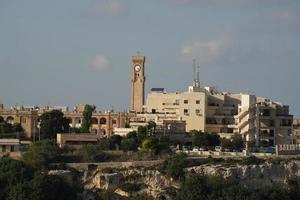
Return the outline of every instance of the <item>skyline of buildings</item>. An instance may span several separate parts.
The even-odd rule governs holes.
[[[194,64],[194,78],[191,85],[186,92],[167,93],[163,88],[153,88],[145,99],[145,82],[146,78],[145,71],[145,56],[132,56],[131,73],[131,85],[130,112],[116,112],[112,110],[103,112],[99,111],[93,112],[92,123],[90,129],[91,133],[104,136],[104,137],[111,136],[117,129],[129,127],[134,128],[141,126],[150,121],[154,121],[159,127],[170,129],[174,132],[188,132],[192,130],[198,130],[211,133],[216,133],[223,137],[230,138],[236,133],[241,134],[248,145],[263,146],[273,146],[276,144],[292,144],[297,140],[293,134],[293,116],[289,112],[289,106],[273,101],[269,99],[249,94],[222,92],[213,87],[203,87],[200,82],[199,77],[199,71]],[[21,107],[10,110],[4,108],[0,109],[0,114],[7,122],[12,123],[16,122],[21,123],[27,133],[28,137],[35,137],[38,132],[38,118],[44,113],[54,109],[58,109],[62,111],[69,121],[71,128],[81,128],[82,114],[85,106],[79,104],[71,111],[66,107],[36,107],[32,106],[26,107]]]

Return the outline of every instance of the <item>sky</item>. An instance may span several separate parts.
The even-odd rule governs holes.
[[[7,107],[15,105],[66,105],[72,107],[79,103],[96,104],[98,111],[113,108],[118,111],[128,111],[130,92],[130,77],[131,57],[139,52],[146,57],[146,92],[155,87],[163,87],[168,91],[186,91],[193,78],[192,60],[196,59],[200,67],[200,80],[202,85],[216,86],[219,90],[237,93],[251,93],[290,105],[290,113],[300,118],[300,89],[299,85],[300,65],[300,0],[126,0],[28,0],[24,1],[14,0],[0,0],[0,102]]]

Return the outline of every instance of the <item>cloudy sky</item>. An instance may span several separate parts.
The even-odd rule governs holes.
[[[293,115],[300,117],[300,90],[299,86],[300,64],[300,0],[294,0],[99,0],[28,0],[24,1],[12,0],[0,0],[0,101],[7,106],[16,105],[67,105],[72,106],[78,103],[88,103],[97,105],[100,111],[112,107],[120,111],[127,110],[129,102],[130,80],[130,58],[138,52],[146,56],[147,91],[153,87],[164,87],[168,91],[184,91],[191,82],[192,76],[192,59],[196,58],[200,66],[200,76],[202,84],[215,86],[221,90],[235,92],[252,93],[289,104]]]

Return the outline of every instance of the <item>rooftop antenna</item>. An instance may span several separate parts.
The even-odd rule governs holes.
[[[196,59],[193,59],[193,81],[196,81]]]
[[[198,63],[197,70],[197,82],[200,82],[200,65]]]

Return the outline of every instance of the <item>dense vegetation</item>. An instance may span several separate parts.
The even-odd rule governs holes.
[[[221,141],[220,136],[217,134],[212,134],[195,130],[190,131],[190,133],[192,136],[193,144],[194,146],[203,147],[217,146],[220,145]]]
[[[281,184],[275,182],[271,185],[264,185],[246,184],[238,177],[225,178],[221,176],[207,176],[190,172],[184,172],[183,168],[187,166],[188,162],[183,161],[185,156],[182,154],[180,155],[172,155],[166,160],[164,168],[167,175],[175,179],[179,179],[181,183],[179,191],[174,194],[174,199],[181,200],[196,200],[200,199],[207,200],[278,200],[289,200],[300,199],[300,177],[291,177],[287,179],[287,185]],[[230,160],[209,158],[205,160],[203,164],[208,163],[216,164],[215,163],[231,164],[254,165],[260,164],[265,161],[252,156],[242,160]]]
[[[56,139],[56,134],[59,133],[69,132],[69,123],[68,119],[64,117],[64,115],[61,111],[57,110],[53,110],[48,112],[42,114],[42,115],[40,118],[40,125],[41,137],[44,139]]]
[[[0,137],[9,138],[24,137],[23,131],[24,131],[20,123],[14,123],[13,125],[4,120],[3,117],[0,116]]]
[[[282,184],[262,185],[259,186],[254,184],[250,186],[244,184],[241,180],[237,178],[233,178],[225,179],[220,176],[206,176],[199,174],[189,173],[181,184],[180,189],[175,199],[182,200],[197,200],[201,199],[206,200],[291,200],[300,199],[300,190],[299,186],[300,181],[295,178],[288,179],[289,184],[286,186]]]
[[[3,200],[53,200],[62,199],[66,200],[70,199],[76,199],[76,190],[72,188],[60,177],[47,175],[46,171],[42,171],[41,169],[37,169],[33,170],[26,162],[14,160],[6,156],[5,156],[0,159],[0,199]]]

